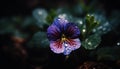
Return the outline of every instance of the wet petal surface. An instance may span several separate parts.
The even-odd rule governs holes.
[[[55,41],[51,41],[50,43],[50,46],[51,50],[55,53],[63,53],[64,51],[64,47],[62,45],[61,41],[59,40]]]
[[[61,37],[61,33],[60,29],[55,26],[56,25],[52,25],[48,27],[50,28],[47,29],[47,36],[50,41],[52,41],[50,40],[54,41],[60,38]]]
[[[64,29],[65,31],[65,35],[69,38],[74,39],[79,37],[80,33],[79,28],[73,23],[70,23],[66,24],[66,25]]]

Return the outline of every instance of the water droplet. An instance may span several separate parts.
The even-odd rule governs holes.
[[[92,43],[90,42],[88,42],[88,45],[92,45]]]
[[[69,45],[65,42],[63,43],[66,48],[67,46]]]
[[[81,21],[79,21],[79,24],[82,25],[84,23]]]
[[[120,46],[120,42],[117,42],[117,46]]]
[[[84,33],[87,31],[84,29],[81,31]]]

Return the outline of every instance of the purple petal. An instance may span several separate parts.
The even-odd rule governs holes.
[[[50,46],[51,50],[55,53],[59,53],[57,54],[62,53],[64,52],[64,47],[62,45],[61,41],[59,40],[55,41],[51,41],[50,43]]]
[[[79,37],[80,33],[80,31],[78,27],[76,27],[78,26],[73,23],[67,23],[64,29],[65,31],[65,35],[69,37],[70,38],[74,39]]]
[[[64,43],[63,42],[64,49],[65,47],[64,51],[64,55],[68,55],[74,50],[78,49],[81,45],[80,40],[78,39],[70,39]]]
[[[69,47],[65,47],[65,49],[63,53],[65,55],[69,55],[72,51],[72,49],[68,46]]]
[[[65,27],[64,26],[69,22],[65,19],[61,18],[55,18],[54,22],[52,23],[55,25],[61,30]]]
[[[55,26],[56,25],[52,25],[48,27],[47,32],[47,36],[50,41],[52,40],[53,41],[58,40],[56,39],[60,39],[61,35],[61,33],[60,29]]]

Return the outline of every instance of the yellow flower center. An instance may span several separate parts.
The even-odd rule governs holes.
[[[66,41],[67,39],[63,33],[62,35],[62,39],[61,37],[62,42]]]

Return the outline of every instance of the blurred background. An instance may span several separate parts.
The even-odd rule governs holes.
[[[3,0],[5,1],[1,0],[0,2],[1,14],[0,12],[1,17],[5,16],[9,16],[13,15],[11,16],[16,15],[31,15],[31,13],[33,10],[34,9],[37,7],[46,8],[44,9],[50,10],[51,8],[55,8],[59,6],[73,6],[77,4],[78,2],[78,0],[73,0],[75,1],[71,0],[51,0],[53,1],[49,0],[14,0],[8,1],[10,0]],[[115,10],[119,10],[120,5],[119,7],[119,1],[117,0],[112,1],[108,0],[110,1],[106,0],[97,0],[95,2],[97,1],[97,4],[99,4],[99,8],[100,7],[105,9],[107,13],[111,13],[111,11]],[[94,0],[83,0],[88,4],[92,1]]]
[[[16,69],[120,69],[120,19],[120,9],[119,0],[68,0],[1,0],[0,3],[0,69],[9,69],[7,68]],[[80,29],[81,33],[80,40],[81,38],[82,45],[80,49],[76,50],[70,54],[68,58],[62,54],[56,54],[51,51],[49,47],[49,42],[47,38],[46,33],[47,29],[51,23],[52,23],[54,18],[59,16],[63,16],[70,21],[73,22],[77,23]],[[92,29],[91,33],[84,37],[84,32],[83,32],[86,21],[87,18],[88,18],[95,17],[89,21],[92,23],[92,20],[100,22],[99,26],[92,28]],[[92,17],[87,17],[87,13]],[[88,43],[91,42],[91,44]]]

